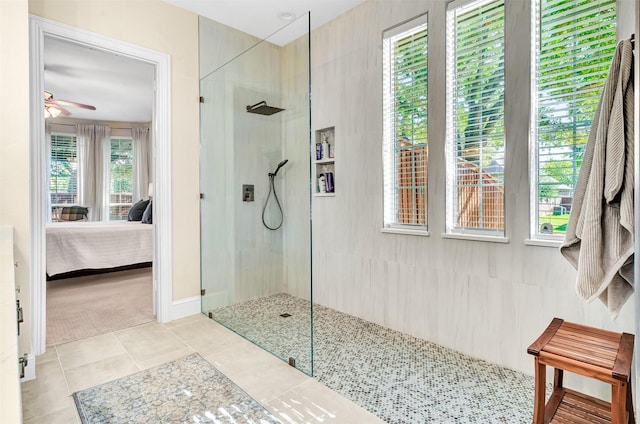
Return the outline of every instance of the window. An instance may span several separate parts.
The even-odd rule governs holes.
[[[456,1],[450,3],[447,15],[447,215],[446,232],[450,233],[504,237],[504,21],[504,0],[470,2]]]
[[[111,142],[109,162],[109,220],[127,220],[128,212],[132,205],[133,185],[133,141],[129,138],[112,138]]]
[[[557,238],[565,233],[579,171],[591,124],[616,46],[616,0],[534,0],[533,72],[532,117],[532,204],[532,238]]]
[[[65,134],[51,134],[50,155],[50,170],[49,183],[50,203],[53,208],[65,205],[75,205],[78,201],[78,152],[76,136]]]
[[[383,79],[383,101],[384,137],[383,146],[384,190],[384,227],[421,230],[427,230],[427,34],[427,15],[423,15],[411,21],[383,32]]]

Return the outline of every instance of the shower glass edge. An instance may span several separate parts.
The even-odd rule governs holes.
[[[313,375],[313,348],[311,258],[311,151],[310,48],[310,17],[307,13],[244,51],[200,80],[200,94],[204,100],[200,108],[200,191],[201,313],[309,375]],[[265,222],[272,227],[277,227],[280,217],[273,196],[265,206],[270,187],[269,174],[285,159],[289,160],[276,175],[274,184],[283,212],[283,224],[278,230],[270,230],[263,225],[261,217],[264,208]],[[269,106],[285,109],[268,116],[248,112],[247,107],[263,101]],[[301,35],[282,47],[269,41],[287,31]],[[246,195],[247,186],[253,186],[253,202]]]

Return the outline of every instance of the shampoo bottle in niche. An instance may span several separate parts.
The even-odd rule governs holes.
[[[318,185],[320,194],[321,193],[326,193],[326,182],[325,175],[323,174],[321,174],[318,179]]]
[[[322,141],[321,145],[322,151],[322,159],[329,159],[330,156],[329,153],[330,148],[328,143],[326,134],[322,134],[322,138],[321,136]]]
[[[324,174],[325,176],[326,193],[334,193],[334,185],[333,172],[327,172]]]

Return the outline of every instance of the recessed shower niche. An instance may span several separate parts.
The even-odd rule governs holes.
[[[315,131],[315,147],[313,160],[314,166],[314,182],[315,191],[314,195],[318,197],[335,197],[335,127],[329,127]]]
[[[313,374],[311,308],[311,163],[309,155],[311,143],[310,113],[309,18],[307,13],[272,36],[294,40],[286,44],[257,39],[204,18],[200,18],[201,64],[200,94],[204,100],[200,105],[200,180],[202,197],[200,207],[201,235],[201,311],[205,315],[307,374]],[[294,37],[280,37],[283,31],[289,31],[302,26],[307,32]],[[231,38],[236,43],[220,43]]]

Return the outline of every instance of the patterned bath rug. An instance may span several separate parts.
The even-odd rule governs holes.
[[[281,423],[272,414],[198,354],[196,353],[184,358],[94,387],[74,393],[73,396],[82,424],[135,423],[240,423],[262,424]]]

